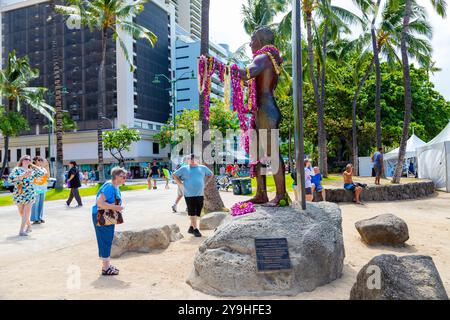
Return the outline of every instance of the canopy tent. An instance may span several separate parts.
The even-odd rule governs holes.
[[[406,149],[405,157],[405,161],[403,167],[404,170],[407,170],[415,174],[417,170],[417,165],[416,152],[417,148],[422,146],[426,144],[425,142],[418,137],[413,133],[411,137],[408,139]],[[383,155],[385,171],[386,176],[393,176],[394,171],[398,160],[399,148],[397,148]]]
[[[450,192],[450,120],[446,127],[433,139],[424,146],[417,148],[418,169],[419,177],[420,178],[430,179],[434,181],[436,188],[445,188],[446,192]]]

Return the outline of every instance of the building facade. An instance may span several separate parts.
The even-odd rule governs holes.
[[[41,75],[31,85],[49,88],[48,102],[53,105],[52,94],[54,88],[52,54],[52,43],[56,38],[58,51],[62,67],[62,84],[64,88],[63,107],[77,123],[77,131],[64,133],[64,162],[75,160],[82,165],[82,169],[89,169],[97,163],[97,105],[98,89],[97,78],[101,52],[100,33],[69,25],[62,16],[53,14],[49,1],[35,0],[15,1],[0,1],[0,38],[1,43],[0,58],[4,68],[8,53],[15,49],[18,56],[28,55],[32,66],[39,69]],[[134,171],[135,176],[141,176],[146,162],[153,160],[168,161],[169,150],[160,148],[158,142],[153,137],[171,115],[171,92],[167,90],[167,84],[153,84],[152,80],[158,73],[170,77],[175,67],[175,49],[176,10],[174,4],[166,0],[153,0],[145,5],[144,11],[134,19],[138,23],[153,31],[158,37],[158,41],[154,48],[142,40],[136,40],[126,34],[119,34],[133,59],[136,69],[133,74],[117,41],[109,40],[107,47],[106,71],[107,79],[106,87],[107,93],[104,128],[117,128],[122,125],[132,128],[136,128],[141,132],[142,140],[132,146],[131,151],[126,154],[127,166]],[[10,151],[2,151],[2,156],[9,156],[10,167],[15,165],[20,155],[28,154],[32,156],[39,155],[53,158],[55,154],[55,137],[50,133],[51,143],[48,142],[47,120],[25,107],[25,115],[29,121],[31,130],[24,132],[19,138],[11,138]],[[106,164],[114,165],[116,162],[106,150],[104,154]],[[56,17],[56,35],[53,26],[53,21],[49,17]]]
[[[197,59],[200,54],[200,40],[190,36],[188,32],[179,26],[177,27],[175,47],[176,63],[176,77],[180,79],[176,85],[176,111],[179,112],[185,109],[199,109],[199,100],[198,83],[197,79],[198,75]],[[227,45],[220,45],[210,42],[209,54],[226,64],[230,54]],[[212,98],[223,100],[224,94],[223,84],[219,80],[218,76],[215,73],[212,78],[211,93]],[[194,71],[195,79],[192,79],[189,75],[191,70]]]

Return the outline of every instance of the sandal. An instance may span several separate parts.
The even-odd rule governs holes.
[[[113,268],[115,267],[110,266],[107,270],[103,270],[102,268],[102,275],[107,276],[114,276],[119,274],[119,271],[115,269]]]
[[[112,265],[110,265],[110,268],[112,268],[117,271],[120,271],[118,268]]]

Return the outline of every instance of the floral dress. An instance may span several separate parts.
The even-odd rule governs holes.
[[[35,202],[36,196],[34,188],[34,180],[45,175],[45,171],[40,169],[30,169],[26,170],[20,167],[15,167],[11,173],[8,178],[9,183],[14,184],[14,193],[13,202],[18,205],[26,204]],[[32,173],[28,177],[24,178],[21,176],[24,174],[29,171]]]

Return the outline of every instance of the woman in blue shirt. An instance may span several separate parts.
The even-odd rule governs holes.
[[[100,189],[97,194],[96,203],[93,207],[92,212],[92,217],[95,229],[99,252],[99,256],[102,260],[103,263],[102,268],[102,275],[119,275],[119,269],[118,269],[110,264],[110,256],[113,239],[114,237],[115,225],[103,226],[97,226],[97,214],[98,208],[112,210],[122,212],[123,209],[121,195],[119,187],[124,184],[127,177],[127,172],[124,168],[116,167],[111,170],[112,180],[105,183]],[[114,204],[117,198],[119,201],[119,205]]]

